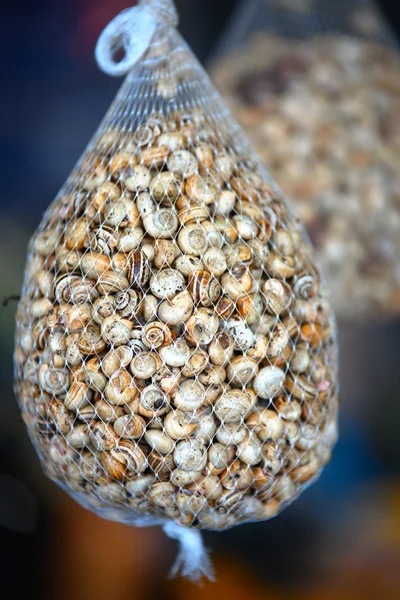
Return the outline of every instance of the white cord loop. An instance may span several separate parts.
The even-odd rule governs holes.
[[[173,522],[163,525],[163,530],[168,537],[175,539],[180,543],[180,547],[178,555],[169,577],[174,577],[180,574],[196,582],[200,582],[203,575],[212,581],[215,580],[213,568],[206,549],[205,549],[202,537],[199,531],[180,526]]]
[[[119,76],[126,75],[140,59],[148,48],[153,37],[158,24],[162,23],[172,26],[178,25],[178,16],[172,0],[142,0],[140,5],[124,10],[108,24],[100,35],[95,48],[95,55],[99,68],[111,76]],[[114,57],[119,50],[124,50],[125,55],[120,61],[116,61]]]

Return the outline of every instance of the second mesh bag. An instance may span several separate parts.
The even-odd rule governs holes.
[[[399,153],[400,59],[391,32],[377,10],[375,0],[242,0],[221,43],[219,55],[213,66],[213,76],[235,116],[246,129],[254,146],[297,210],[310,235],[331,292],[331,302],[340,321],[362,321],[396,319],[400,313],[400,268]]]
[[[264,520],[276,515],[314,481],[329,460],[335,440],[338,405],[335,324],[307,236],[202,69],[174,27],[175,15],[172,4],[148,1],[140,8],[156,23],[149,47],[131,71],[94,138],[44,217],[31,242],[17,321],[15,358],[16,390],[26,426],[48,475],[81,504],[107,518],[138,525],[163,524],[169,535],[188,541],[192,561],[194,538],[187,538],[188,528],[224,529],[248,521]]]

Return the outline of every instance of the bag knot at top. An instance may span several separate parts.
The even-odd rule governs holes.
[[[146,10],[149,10],[155,17],[158,23],[163,24],[170,25],[176,28],[179,23],[179,16],[175,6],[173,0],[141,0],[140,5],[142,7]]]

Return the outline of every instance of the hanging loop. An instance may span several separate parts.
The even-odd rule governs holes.
[[[142,0],[139,5],[125,10],[118,15],[108,24],[100,35],[95,50],[95,56],[99,67],[106,73],[113,76],[121,76],[127,74],[140,59],[148,48],[154,35],[158,24],[163,24],[175,27],[178,23],[178,15],[172,0]],[[114,57],[119,50],[124,50],[124,57],[117,62]]]

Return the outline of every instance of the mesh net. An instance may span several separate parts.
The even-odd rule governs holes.
[[[393,35],[370,0],[298,0],[245,0],[220,44],[219,55],[212,67],[213,77],[240,123],[244,126],[261,157],[294,205],[314,244],[319,262],[329,285],[333,307],[341,319],[366,317],[379,319],[397,316],[400,311],[400,277],[399,148],[400,64]]]
[[[86,507],[107,518],[133,524],[177,523],[191,528],[224,529],[243,522],[269,519],[290,503],[317,476],[328,461],[336,439],[337,399],[335,324],[307,236],[192,53],[172,26],[160,24],[144,57],[129,74],[89,146],[49,209],[31,240],[17,322],[15,360],[15,386],[24,420],[48,476]]]

